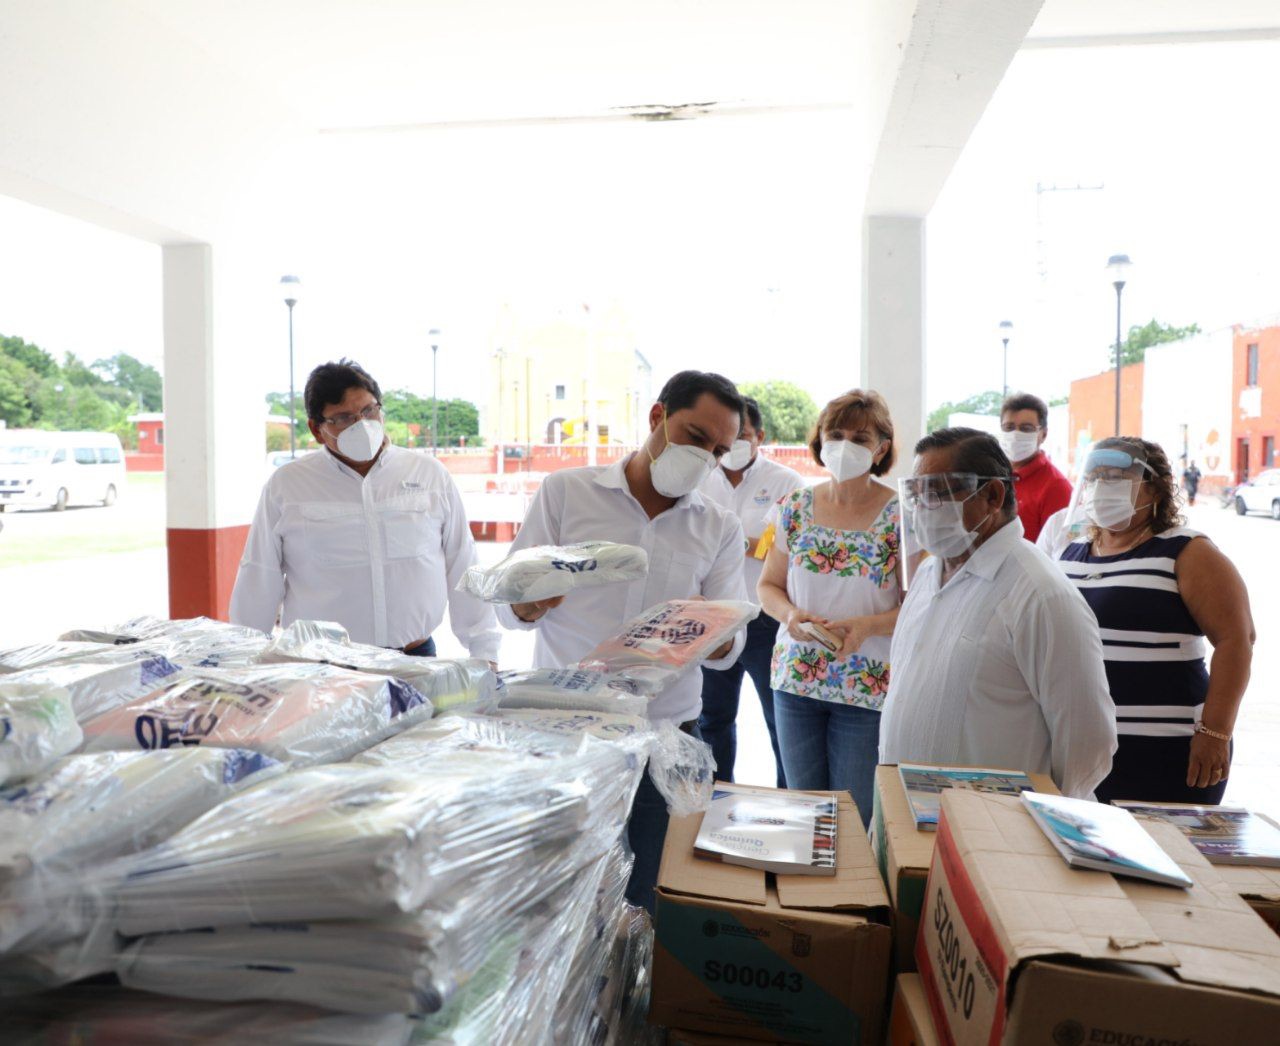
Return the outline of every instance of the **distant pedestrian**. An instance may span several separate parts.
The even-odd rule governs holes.
[[[1182,486],[1186,492],[1188,504],[1194,506],[1201,477],[1201,473],[1193,459],[1182,474]]]

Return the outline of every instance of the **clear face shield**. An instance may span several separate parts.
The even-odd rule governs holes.
[[[1083,463],[1065,514],[1060,520],[1053,521],[1054,529],[1047,537],[1050,555],[1056,559],[1073,541],[1086,540],[1093,528],[1117,531],[1128,529],[1137,513],[1151,510],[1150,497],[1142,493],[1142,484],[1152,473],[1141,444],[1131,440],[1109,438],[1094,443],[1084,454]]]
[[[1006,482],[1002,478],[982,476],[966,472],[948,472],[898,479],[900,514],[899,532],[904,588],[908,588],[921,563],[931,556],[953,559],[962,556],[972,548],[977,539],[977,530],[969,530],[964,521],[964,505],[990,482]]]

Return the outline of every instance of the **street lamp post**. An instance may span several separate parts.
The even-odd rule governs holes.
[[[1115,383],[1115,406],[1114,435],[1121,436],[1121,381],[1122,373],[1121,306],[1122,292],[1125,286],[1132,263],[1127,255],[1119,254],[1110,257],[1106,266],[1116,293]]]
[[[300,279],[295,275],[285,275],[280,278],[280,287],[284,294],[284,301],[288,308],[289,366],[290,447],[291,460],[296,457],[296,431],[295,408],[293,322],[293,310],[300,296]]]
[[[438,341],[441,333],[439,329],[434,328],[429,331],[429,336],[431,340],[433,371],[432,451],[433,456],[437,455],[438,441],[438,397],[437,374]]]
[[[1010,320],[1002,320],[998,326],[998,335],[1002,342],[1003,348],[1003,396],[1007,398],[1009,393],[1008,372],[1008,345],[1012,335],[1013,325]]]

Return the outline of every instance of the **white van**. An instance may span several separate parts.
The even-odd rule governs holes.
[[[52,432],[37,430],[0,430],[0,512],[10,506],[64,509],[70,504],[113,505],[125,482],[125,469],[122,448],[117,436],[102,432]]]

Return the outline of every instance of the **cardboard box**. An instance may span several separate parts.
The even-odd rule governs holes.
[[[1280,868],[1256,866],[1232,865],[1214,865],[1222,877],[1273,930],[1280,934]]]
[[[847,793],[838,793],[837,874],[831,877],[796,875],[772,876],[760,871],[698,858],[692,853],[702,815],[671,819],[659,873],[650,1022],[659,1025],[721,1035],[736,1040],[877,1045],[882,1041],[890,948],[888,900],[855,806]]]
[[[1189,891],[1067,866],[1017,798],[966,792],[945,793],[917,947],[917,960],[935,1024],[946,1043],[987,1045],[996,1043],[1123,1044],[1193,1043],[1197,1046],[1227,1046],[1280,1041],[1280,940],[1253,914],[1231,886],[1172,825],[1150,822],[1143,825],[1196,883]]]
[[[940,1046],[941,1041],[935,1028],[921,979],[917,973],[905,973],[897,976],[887,1046]]]
[[[873,813],[873,843],[879,868],[888,890],[894,914],[894,970],[899,973],[916,971],[915,948],[926,883],[933,857],[935,831],[917,829],[896,764],[881,764],[876,771]],[[1060,792],[1047,775],[1032,773],[1030,777],[1038,791],[1056,795]]]

